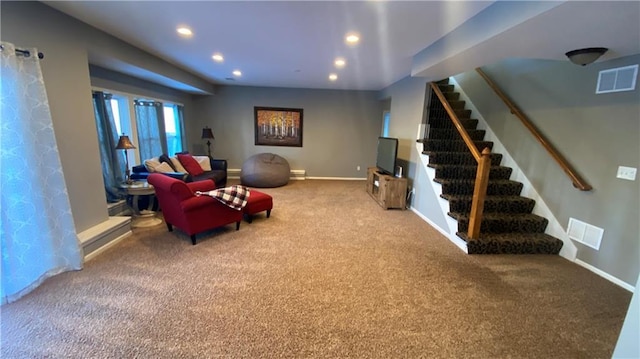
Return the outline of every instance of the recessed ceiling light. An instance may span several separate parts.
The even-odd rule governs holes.
[[[359,35],[358,35],[354,33],[350,33],[352,34],[347,34],[347,37],[346,35],[345,39],[348,44],[355,44],[359,42]]]
[[[176,31],[182,36],[187,37],[191,37],[193,33],[192,32],[188,27],[178,27]]]
[[[233,75],[238,77],[242,75],[242,72],[239,70],[235,70],[231,73],[233,73]]]
[[[224,61],[224,57],[219,53],[215,53],[214,55],[213,53],[212,59],[216,62],[222,62]]]
[[[337,58],[334,62],[335,66],[338,68],[342,68],[346,65],[346,61],[342,58]]]
[[[333,74],[333,73],[329,75],[329,80],[332,81],[336,81],[338,78],[337,74]]]

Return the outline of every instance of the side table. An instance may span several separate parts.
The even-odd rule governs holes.
[[[127,202],[132,212],[132,218],[131,227],[149,227],[158,225],[162,223],[162,220],[156,217],[156,213],[152,209],[153,201],[149,201],[149,209],[140,211],[138,203],[140,196],[155,196],[155,188],[146,181],[136,181],[130,184],[122,184],[121,188],[125,189],[128,197]]]

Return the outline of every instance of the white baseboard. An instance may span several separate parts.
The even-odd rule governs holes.
[[[361,178],[355,177],[306,177],[306,170],[290,170],[290,180],[304,180],[308,179],[313,180],[344,180],[365,181],[366,177]],[[229,179],[240,179],[241,169],[227,169],[227,175]]]
[[[85,254],[84,261],[86,262],[96,257],[103,252],[109,248],[115,245],[124,239],[132,235],[132,231],[130,229],[129,231],[110,241],[106,244],[93,251],[86,255]]]
[[[290,180],[305,180],[306,178],[306,171],[304,170],[291,170],[290,175]]]
[[[426,222],[432,227],[438,231],[444,236],[451,242],[461,249],[464,253],[468,253],[467,243],[459,237],[455,236],[452,237],[448,232],[448,231],[444,229],[437,225],[428,218],[419,212],[413,207],[409,207],[413,212]]]
[[[575,259],[575,263],[595,273],[617,285],[633,293],[634,293],[635,289],[633,285],[627,283],[589,264],[579,259]]]
[[[359,181],[365,181],[366,179],[367,178],[363,178],[343,177],[307,177],[307,179],[314,180],[340,180]]]
[[[89,259],[94,257],[105,249],[131,234],[131,217],[117,216],[112,216],[105,221],[78,234],[78,238],[85,254],[85,260]]]
[[[306,178],[306,171],[304,170],[291,170],[290,173],[290,180],[305,180]],[[230,179],[240,179],[241,169],[228,169],[227,172],[227,178]]]
[[[130,210],[125,200],[120,200],[119,202],[113,203],[107,204],[107,205],[109,216],[126,216],[130,214]]]

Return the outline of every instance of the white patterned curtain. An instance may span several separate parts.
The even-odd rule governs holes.
[[[13,44],[2,42],[0,49],[0,198],[0,232],[1,282],[0,293],[2,304],[16,300],[34,289],[46,279],[64,271],[81,269],[83,261],[82,251],[76,233],[58,151],[47,97],[36,49],[17,51]]]

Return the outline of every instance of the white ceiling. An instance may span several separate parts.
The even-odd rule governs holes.
[[[559,2],[541,1],[291,1],[44,1],[48,5],[55,8],[215,84],[304,88],[379,90],[409,75],[438,79],[511,57],[539,58],[565,61],[564,52],[582,47],[607,47],[611,50],[601,60],[640,53],[640,2],[578,1]],[[123,63],[111,62],[102,54],[96,64],[161,84],[164,77]],[[354,48],[344,42],[345,33],[357,31],[362,41]],[[195,32],[192,38],[184,39],[175,32],[178,25],[187,25]],[[344,69],[336,69],[332,63],[336,57],[344,57],[348,63]],[[211,60],[213,52],[221,52],[226,59],[221,65]],[[244,75],[231,81],[233,69],[240,69]],[[328,75],[333,72],[340,76],[336,82],[329,82]],[[165,78],[164,84],[173,87],[175,81]]]

